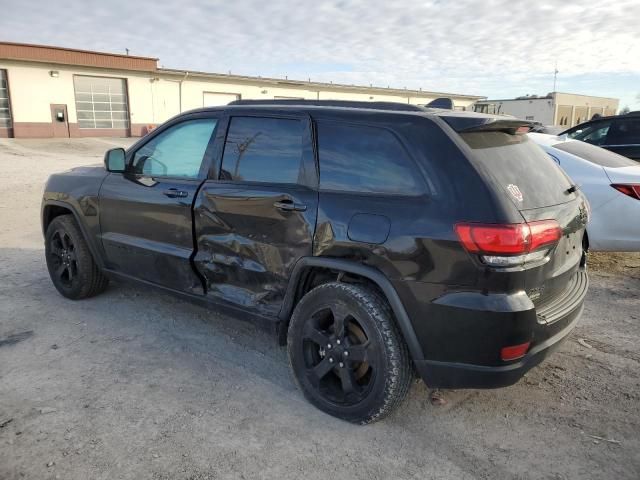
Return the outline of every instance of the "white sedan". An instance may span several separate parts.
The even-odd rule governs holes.
[[[587,228],[587,238],[589,249],[596,251],[640,251],[640,163],[593,145],[561,136],[531,133],[529,137],[547,152],[561,167],[586,196],[591,206],[591,220]]]

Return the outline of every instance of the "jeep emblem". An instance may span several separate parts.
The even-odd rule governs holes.
[[[507,189],[512,196],[519,202],[523,202],[523,195],[518,186],[514,184],[508,184]]]

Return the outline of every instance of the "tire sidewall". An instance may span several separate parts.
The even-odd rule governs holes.
[[[392,364],[389,353],[385,347],[386,343],[381,331],[376,316],[387,313],[382,309],[379,300],[372,312],[368,309],[351,292],[356,291],[370,295],[371,293],[357,286],[348,284],[327,284],[316,288],[304,297],[297,306],[291,318],[288,336],[288,352],[293,375],[298,385],[309,402],[325,412],[345,420],[359,423],[361,419],[369,417],[379,410],[384,403],[389,381],[389,368]],[[375,349],[378,367],[374,373],[373,385],[365,398],[360,402],[351,406],[338,405],[319,395],[306,376],[306,367],[303,349],[302,333],[309,315],[321,309],[337,304],[341,304],[350,310],[364,329],[367,336],[373,344],[371,348]]]
[[[75,225],[75,220],[67,216],[61,216],[53,219],[49,225],[45,235],[45,257],[47,266],[52,282],[57,290],[64,296],[71,299],[76,299],[82,297],[87,284],[89,273],[92,267],[92,258],[87,256],[85,240],[79,230]],[[73,282],[68,286],[61,282],[56,274],[51,253],[51,240],[56,232],[63,232],[69,235],[73,243],[76,255],[77,275]]]

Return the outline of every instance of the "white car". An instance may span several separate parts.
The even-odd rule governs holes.
[[[587,228],[587,239],[589,248],[594,251],[626,251],[633,252],[640,251],[640,163],[593,145],[561,136],[532,133],[528,136],[547,152],[561,167],[586,196],[591,206],[591,220]]]

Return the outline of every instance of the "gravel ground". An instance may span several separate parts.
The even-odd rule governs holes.
[[[40,199],[45,178],[52,172],[101,160],[104,149],[131,141],[119,139],[81,140],[0,140],[0,186],[4,192],[0,213],[0,479],[254,479],[401,478],[492,479],[533,478],[556,479],[595,478],[640,479],[640,255],[592,255],[591,288],[581,323],[558,352],[513,387],[490,391],[442,391],[445,405],[432,405],[428,388],[417,381],[403,406],[385,421],[361,428],[333,419],[308,405],[290,378],[284,349],[277,346],[274,338],[251,325],[167,296],[125,284],[112,284],[105,294],[79,303],[63,299],[54,289],[46,272],[39,221]]]

